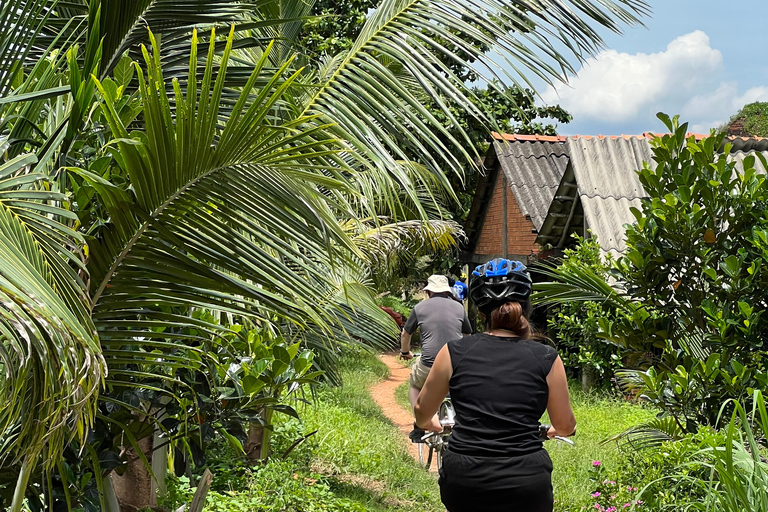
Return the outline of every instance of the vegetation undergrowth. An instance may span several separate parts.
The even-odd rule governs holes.
[[[374,384],[387,376],[388,370],[372,353],[362,350],[341,360],[344,383],[341,387],[321,387],[311,404],[300,410],[301,420],[284,416],[277,420],[272,438],[274,457],[262,465],[251,467],[223,442],[209,449],[208,466],[214,474],[214,483],[206,501],[205,512],[243,511],[276,512],[325,512],[442,511],[436,476],[420,469],[408,453],[406,441],[399,432],[387,419],[371,397],[368,390]],[[193,492],[186,477],[168,479],[169,494],[164,506],[171,510],[191,501]],[[315,431],[306,441],[295,446],[295,441]],[[283,455],[290,450],[290,454],[282,461]]]

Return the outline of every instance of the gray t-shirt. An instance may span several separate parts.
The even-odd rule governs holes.
[[[420,328],[422,349],[421,362],[425,365],[431,367],[437,354],[448,341],[463,337],[461,333],[472,334],[472,328],[463,306],[452,298],[435,296],[417,304],[404,325],[404,330],[411,335]]]

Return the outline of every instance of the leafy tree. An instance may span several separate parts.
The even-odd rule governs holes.
[[[649,370],[621,372],[627,388],[636,388],[662,411],[660,420],[653,425],[674,436],[684,432],[695,432],[700,424],[715,425],[723,403],[729,398],[742,399],[768,384],[768,374],[765,370],[765,340],[768,333],[768,320],[763,307],[768,301],[768,184],[764,175],[756,171],[757,159],[764,170],[767,163],[760,153],[744,159],[741,170],[729,157],[722,133],[697,141],[693,137],[686,139],[687,125],[659,114],[670,133],[652,140],[655,168],[647,164],[637,173],[648,196],[635,211],[636,223],[627,227],[627,253],[613,264],[614,288],[586,267],[553,272],[562,282],[543,285],[538,299],[571,300],[602,300],[603,307],[614,307],[619,314],[613,320],[609,317],[599,319],[600,335],[652,360]]]
[[[719,131],[728,133],[734,131],[738,125],[738,128],[736,135],[745,136],[768,137],[768,102],[756,102],[746,105],[736,114],[730,119],[728,123],[721,127]]]

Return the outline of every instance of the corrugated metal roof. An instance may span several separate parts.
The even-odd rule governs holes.
[[[625,251],[626,246],[624,225],[634,223],[635,219],[629,207],[641,208],[641,200],[646,194],[635,171],[643,167],[643,162],[648,162],[651,168],[656,168],[648,137],[568,137],[565,146],[570,159],[570,163],[587,226],[598,239],[602,250],[615,256]],[[735,162],[735,171],[743,172],[743,161],[747,156],[754,155],[755,151],[737,151],[728,155],[728,162]],[[556,234],[561,221],[548,222],[548,226]],[[758,172],[767,173],[757,158],[754,165]],[[762,151],[763,156],[768,160],[768,151]],[[555,212],[554,202],[549,212]]]
[[[746,157],[755,155],[756,151],[751,151],[747,152],[741,151],[731,153],[728,157],[728,162],[735,162],[734,170],[740,173],[744,172],[743,162]],[[755,157],[754,167],[758,173],[766,174],[768,170],[764,168],[759,158]],[[761,155],[768,160],[768,151],[761,151]]]
[[[568,160],[564,144],[559,142],[526,142],[518,141],[514,142],[496,141],[494,145],[499,162],[509,185],[523,214],[529,216],[535,228],[540,229],[567,166]]]
[[[643,161],[655,167],[648,137],[587,138],[580,137],[567,139],[566,145],[582,205],[587,226],[597,238],[603,251],[615,254],[623,252],[626,248],[624,224],[636,221],[628,208],[632,206],[640,207],[640,199],[646,195],[637,175],[636,171],[643,168]]]
[[[633,207],[641,209],[641,199],[616,198],[610,197],[606,198],[581,196],[581,203],[589,228],[598,239],[601,249],[605,252],[609,252],[615,257],[626,250],[626,241],[624,225],[634,223],[636,219],[629,208]]]
[[[567,152],[571,159],[575,177],[580,195],[588,197],[619,198],[633,199],[646,196],[635,171],[643,168],[643,162],[653,163],[653,156],[648,139],[638,137],[624,138],[581,138],[569,138],[566,143]]]

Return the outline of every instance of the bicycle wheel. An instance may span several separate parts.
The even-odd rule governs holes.
[[[433,455],[435,450],[434,447],[427,443],[418,443],[418,453],[420,465],[425,469],[429,469],[432,461]]]

